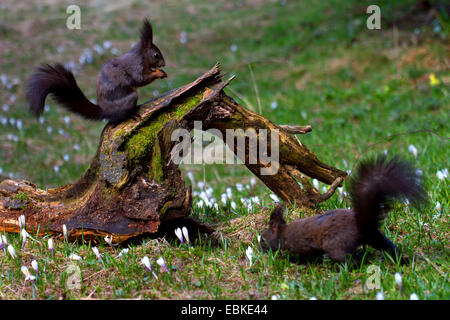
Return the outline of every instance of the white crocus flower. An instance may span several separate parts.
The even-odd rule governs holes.
[[[112,235],[108,235],[104,237],[105,242],[107,242],[111,247],[112,245]]]
[[[5,251],[4,245],[5,245],[8,243],[4,244],[3,240],[3,236],[0,236],[0,248],[4,253]]]
[[[150,261],[148,257],[146,255],[141,261],[144,266],[148,268],[147,269],[152,272],[153,276],[157,279],[158,279],[157,275],[154,273],[151,267]]]
[[[101,260],[101,255],[97,247],[92,247],[92,250],[98,259]]]
[[[79,260],[77,261],[84,259],[78,255],[74,253],[73,253],[68,257],[72,260]]]
[[[188,170],[187,175],[190,180],[192,185],[195,185],[195,182],[193,173],[190,171],[189,172]]]
[[[278,105],[277,101],[272,101],[271,106],[270,104],[271,109],[275,109],[279,106]]]
[[[227,197],[230,199],[232,198],[232,189],[229,187],[227,187],[226,190]]]
[[[260,200],[258,196],[255,196],[251,198],[251,200],[253,203],[260,204]]]
[[[63,232],[63,236],[66,241],[68,240],[67,228],[65,224],[63,224],[62,228]]]
[[[384,296],[382,292],[378,292],[376,296],[376,300],[384,300]]]
[[[54,239],[50,238],[48,240],[48,247],[51,253],[53,254],[53,240]]]
[[[175,234],[179,239],[181,243],[184,243],[183,235],[182,234],[182,230],[180,228],[176,228],[178,229],[175,229]]]
[[[24,229],[21,230],[22,244],[22,250],[26,244],[28,236],[29,236],[28,232]]]
[[[400,288],[402,290],[403,290],[402,283],[402,278],[401,274],[397,272],[398,273],[395,273],[394,277],[396,282]]]
[[[246,250],[246,255],[249,261],[250,266],[252,265],[253,253],[253,249],[249,246]]]
[[[314,188],[318,190],[319,190],[319,181],[316,179],[314,179],[312,180]]]
[[[338,187],[340,201],[343,201],[344,195],[343,187]]]
[[[275,194],[271,194],[269,195],[271,199],[275,202],[279,202],[279,200],[278,196],[275,195]]]
[[[186,227],[182,227],[182,232],[186,241],[188,245],[190,245],[189,236],[188,229]]]
[[[395,273],[395,275],[394,275],[396,283],[400,286],[402,285],[402,277],[400,273]]]
[[[205,187],[205,183],[203,181],[199,181],[197,184],[197,186],[199,189],[203,189]]]
[[[410,300],[419,300],[419,298],[416,293],[412,293],[410,296]]]
[[[447,169],[438,170],[436,174],[437,178],[442,181],[446,179],[448,176],[448,169],[446,168]]]
[[[235,209],[236,211],[236,204],[233,200],[231,203],[231,206],[234,211]]]
[[[169,273],[169,271],[167,267],[166,266],[164,259],[161,257],[156,261],[158,265],[162,267],[165,271]]]
[[[122,257],[123,255],[128,253],[129,252],[129,248],[125,248],[121,250],[117,257]]]
[[[15,252],[15,250],[13,246],[9,244],[8,243],[8,247],[7,249],[9,253],[12,257],[12,258],[16,258],[17,256]]]
[[[414,158],[417,159],[418,150],[417,149],[414,145],[411,144],[410,146],[409,144],[408,151],[413,154]]]
[[[39,275],[38,264],[36,260],[33,260],[31,263],[32,268],[35,270],[36,274],[36,275],[39,279]]]
[[[25,229],[25,217],[23,214],[19,216],[18,220],[19,224],[19,228],[22,230],[24,227]]]
[[[435,207],[438,212],[441,213],[441,205],[439,201],[438,202],[437,200],[436,205]]]
[[[221,200],[224,205],[228,204],[227,203],[227,195],[224,193],[222,193],[221,196]]]
[[[184,31],[182,31],[179,36],[179,42],[183,44],[185,44],[187,41],[187,33]]]
[[[25,280],[28,280],[32,282],[35,278],[35,276],[31,275],[27,267],[26,266],[22,266],[21,269],[22,272],[25,276]]]

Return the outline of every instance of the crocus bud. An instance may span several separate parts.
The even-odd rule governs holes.
[[[21,229],[25,228],[25,217],[24,215],[20,215],[18,219],[19,224],[19,228]]]
[[[344,195],[343,187],[340,187],[338,188],[340,201],[343,201]]]
[[[98,259],[101,260],[101,256],[97,247],[92,247],[92,250]]]
[[[417,149],[414,145],[410,144],[412,145],[409,145],[408,149],[410,153],[412,153],[415,159],[417,159],[418,150]]]
[[[27,240],[28,235],[29,236],[26,230],[24,229],[21,230],[22,244],[22,250],[26,244]]]
[[[189,239],[188,229],[185,227],[182,228],[182,232],[184,236],[184,238],[185,238],[188,245],[190,244]]]
[[[253,251],[253,249],[249,246],[246,251],[246,255],[249,261],[249,264],[252,265]]]
[[[154,273],[151,267],[151,265],[148,257],[146,255],[141,261],[144,266],[148,268],[147,269],[152,272],[153,276],[157,279],[158,279],[157,275]]]
[[[402,277],[400,273],[395,273],[395,275],[394,275],[396,283],[400,286],[402,286]]]
[[[67,232],[67,228],[65,224],[63,224],[62,228],[63,232],[63,236],[66,241],[67,241],[68,237]]]
[[[51,253],[53,254],[53,240],[54,239],[50,238],[48,240],[48,247]]]
[[[31,263],[33,269],[35,270],[37,278],[39,278],[38,264],[36,260],[33,260]]]
[[[6,236],[2,235],[1,238],[2,238],[3,246],[6,247],[8,246],[8,242]]]
[[[183,231],[179,228],[177,228],[176,230],[175,228],[175,233],[177,237],[178,237],[181,243],[184,243],[182,232]]]
[[[398,285],[403,292],[402,280],[402,277],[400,273],[395,273],[394,278],[395,276],[395,280]]]
[[[166,266],[164,259],[161,257],[156,261],[158,265],[162,267],[166,272],[170,272],[169,271]]]
[[[73,253],[68,257],[72,260],[83,260],[81,259],[83,258],[78,255],[74,253]]]
[[[122,257],[123,255],[128,253],[129,252],[129,248],[125,248],[121,250],[117,257]]]
[[[269,197],[275,202],[279,202],[280,201],[278,197],[279,196],[277,196],[274,194],[270,194]]]
[[[17,254],[16,256],[15,250],[13,246],[8,244],[8,251],[12,257],[12,258],[16,258]]]
[[[316,179],[314,179],[312,180],[314,188],[318,190],[319,190],[319,181]]]

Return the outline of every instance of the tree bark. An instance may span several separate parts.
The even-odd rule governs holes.
[[[0,231],[19,232],[18,217],[23,214],[26,218],[26,229],[36,233],[61,235],[63,224],[67,226],[71,238],[89,239],[111,235],[114,242],[122,242],[132,237],[145,233],[156,234],[172,221],[182,221],[202,232],[211,232],[213,228],[189,218],[192,204],[191,186],[186,186],[178,166],[173,160],[175,145],[179,142],[171,140],[173,131],[181,128],[192,131],[195,121],[201,121],[203,130],[216,129],[216,135],[226,137],[227,129],[252,129],[259,133],[261,129],[266,129],[271,135],[278,130],[279,139],[274,142],[268,139],[266,155],[279,148],[278,171],[265,175],[261,174],[261,169],[269,169],[269,164],[257,158],[257,162],[250,163],[253,151],[248,140],[244,147],[225,141],[232,150],[261,181],[284,201],[301,206],[311,207],[328,198],[342,182],[346,173],[323,163],[293,134],[311,132],[311,126],[279,126],[260,115],[243,107],[226,94],[223,90],[230,80],[223,82],[217,63],[213,68],[191,83],[171,91],[140,106],[136,116],[117,125],[107,124],[102,132],[97,151],[89,167],[77,182],[69,185],[43,191],[28,181],[5,179],[0,184]],[[321,194],[312,187],[307,176],[332,185],[327,193]]]

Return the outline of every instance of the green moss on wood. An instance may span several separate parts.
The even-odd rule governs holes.
[[[129,166],[134,166],[139,165],[142,160],[147,161],[157,138],[157,134],[163,129],[165,123],[174,119],[179,120],[190,110],[197,106],[203,97],[203,91],[193,96],[188,98],[184,101],[172,107],[170,111],[162,112],[155,115],[155,118],[150,118],[143,126],[139,127],[138,131],[133,133],[127,141],[125,145],[125,149],[128,153]],[[163,163],[162,159],[152,159],[152,163]],[[153,156],[161,158],[160,152],[153,152]]]
[[[158,182],[162,182],[163,181],[164,173],[164,159],[162,158],[161,151],[159,143],[156,143],[153,149],[151,162],[148,174],[149,178],[157,180]]]

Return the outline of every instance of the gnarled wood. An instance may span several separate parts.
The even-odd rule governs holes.
[[[109,124],[103,129],[97,151],[89,167],[74,184],[44,191],[29,182],[6,179],[0,183],[0,230],[19,233],[18,216],[26,215],[27,229],[43,234],[47,233],[60,234],[64,223],[73,239],[83,235],[85,239],[112,235],[114,241],[121,242],[131,237],[145,233],[157,233],[162,224],[188,218],[192,203],[191,187],[185,185],[177,164],[172,161],[171,151],[177,142],[170,139],[173,132],[177,128],[193,129],[195,121],[202,121],[203,129],[217,129],[225,136],[227,129],[267,129],[270,133],[279,130],[279,170],[272,175],[261,175],[261,169],[269,166],[259,161],[255,164],[249,164],[249,144],[241,151],[237,144],[231,149],[238,155],[244,152],[243,163],[268,187],[285,201],[309,207],[327,199],[341,183],[346,173],[323,163],[291,133],[305,133],[311,131],[311,127],[289,126],[279,126],[240,105],[222,90],[230,80],[223,83],[218,64],[192,83],[173,90],[142,105],[134,118],[117,125]],[[310,184],[305,175],[333,185],[325,195],[319,194]],[[191,220],[189,226],[195,225],[201,232],[209,232],[213,230],[202,223]],[[269,139],[267,153],[274,148]]]

